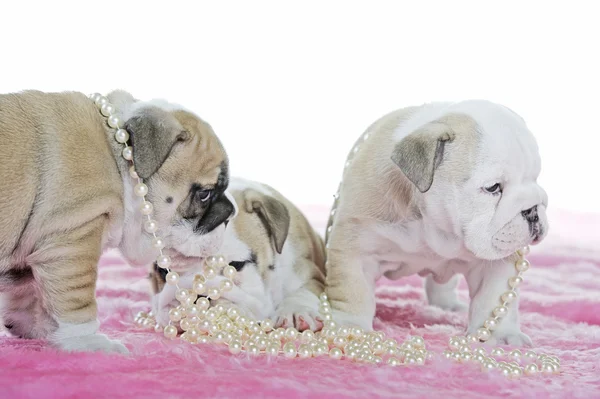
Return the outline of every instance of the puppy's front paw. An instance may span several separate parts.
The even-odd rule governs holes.
[[[319,317],[319,301],[318,297],[307,289],[302,288],[287,297],[276,310],[276,316],[275,325],[278,327],[294,327],[300,331],[309,330],[318,331],[324,326]]]
[[[93,334],[85,336],[67,338],[53,341],[54,345],[66,351],[73,351],[94,352],[99,351],[109,353],[115,353],[128,354],[129,352],[127,348],[120,342],[116,340],[112,340],[103,334]]]
[[[300,331],[308,330],[317,331],[323,328],[323,324],[319,317],[318,311],[306,306],[291,304],[283,304],[277,312],[277,318],[276,316],[275,326],[284,328],[293,327]]]

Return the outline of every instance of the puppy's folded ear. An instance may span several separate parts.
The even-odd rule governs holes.
[[[251,189],[244,191],[244,200],[246,211],[251,213],[256,212],[264,225],[270,237],[277,252],[281,254],[289,232],[290,222],[290,216],[288,211],[284,204],[272,197]]]
[[[425,125],[407,136],[397,143],[392,153],[391,158],[393,162],[397,165],[408,179],[423,193],[427,192],[432,186],[435,170],[441,164],[444,154],[445,144],[454,140],[455,134],[448,125],[440,122],[433,122]]]
[[[143,178],[147,178],[154,174],[161,166],[170,154],[175,144],[189,139],[189,134],[172,114],[157,107],[151,106],[142,108],[126,121],[125,128],[130,134],[133,152],[133,158],[138,175]]]

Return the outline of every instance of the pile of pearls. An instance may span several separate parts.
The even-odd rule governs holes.
[[[412,335],[400,344],[394,338],[387,338],[383,332],[379,331],[365,333],[362,329],[340,326],[333,319],[331,306],[325,293],[320,295],[319,312],[323,321],[323,329],[315,333],[309,330],[300,332],[294,328],[276,328],[273,321],[269,319],[257,321],[236,306],[212,305],[208,299],[217,300],[220,295],[233,287],[236,270],[229,266],[223,256],[213,256],[206,259],[202,273],[196,274],[192,288],[177,287],[176,298],[181,304],[169,311],[170,321],[167,326],[159,326],[152,313],[140,312],[135,319],[136,326],[162,331],[168,339],[176,339],[179,331],[184,331],[178,338],[192,344],[203,344],[210,343],[226,345],[234,356],[243,353],[253,356],[264,354],[271,356],[283,356],[290,359],[326,356],[336,360],[348,360],[359,363],[395,366],[414,366],[423,365],[435,355],[426,349],[426,343],[422,337]],[[462,363],[478,364],[485,371],[496,371],[508,377],[517,378],[525,375],[560,373],[560,362],[557,357],[530,351],[522,352],[517,349],[508,352],[501,348],[494,348],[489,352],[481,344],[490,338],[493,328],[498,325],[506,311],[498,313],[497,308],[475,335],[450,337],[447,350],[442,353],[443,357]],[[509,291],[501,295],[499,307],[507,308],[510,303],[508,292],[516,294],[515,289],[522,280],[523,273],[530,267],[524,257],[530,248],[524,248],[516,252],[518,256],[515,265],[517,274],[508,281]],[[180,279],[174,271],[167,273],[166,283],[176,285]],[[211,283],[220,272],[226,278],[217,286]]]
[[[169,311],[170,323],[166,326],[159,326],[152,313],[139,312],[134,321],[138,326],[162,331],[167,338],[176,339],[179,331],[183,331],[179,338],[189,343],[196,344],[213,343],[227,345],[232,354],[246,353],[250,355],[265,354],[271,356],[282,355],[287,358],[306,358],[324,356],[339,360],[345,358],[356,362],[377,364],[386,363],[392,366],[405,365],[423,365],[432,354],[427,352],[423,338],[415,336],[409,338],[400,345],[393,339],[386,339],[384,332],[375,332],[365,333],[361,328],[350,328],[339,326],[332,319],[332,310],[326,294],[321,294],[319,309],[325,325],[321,331],[315,332],[308,330],[301,332],[292,327],[284,328],[276,328],[273,320],[267,319],[260,321],[253,320],[251,316],[235,306],[213,305],[209,299],[217,300],[223,292],[231,289],[236,270],[227,264],[222,256],[213,256],[207,258],[203,266],[203,272],[195,275],[192,289],[178,287],[176,297],[180,304]],[[171,270],[166,277],[167,283],[175,285],[178,281],[178,275]],[[221,271],[226,278],[217,287],[210,283]]]

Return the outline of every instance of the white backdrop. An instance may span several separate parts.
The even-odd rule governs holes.
[[[599,154],[600,66],[598,41],[600,33],[594,2],[506,1],[500,2],[418,1],[257,1],[107,1],[95,2],[3,2],[0,12],[0,93],[32,88],[49,91],[70,90],[106,92],[117,87],[128,90],[139,98],[163,97],[189,107],[212,124],[230,153],[232,174],[267,182],[300,203],[329,204],[339,178],[346,154],[355,139],[374,119],[396,108],[431,101],[482,98],[503,103],[522,115],[537,136],[543,157],[542,182],[549,193],[551,207],[585,211],[599,210],[597,164]]]

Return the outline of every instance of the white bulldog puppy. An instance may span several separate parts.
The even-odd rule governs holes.
[[[232,289],[223,293],[220,299],[211,302],[211,306],[224,302],[233,303],[258,320],[269,318],[274,320],[277,327],[294,327],[301,331],[308,329],[315,330],[322,328],[322,320],[318,319],[319,296],[324,290],[324,272],[325,254],[323,240],[314,230],[299,209],[279,193],[267,185],[232,177],[227,191],[235,200],[239,212],[225,230],[223,245],[216,254],[223,255],[238,272]],[[153,291],[153,311],[159,323],[165,325],[169,320],[168,310],[179,305],[175,297],[175,286],[165,285],[166,271],[155,266],[150,275]],[[203,263],[199,262],[193,267],[180,274],[179,286],[192,289],[195,275],[202,272]],[[218,276],[206,284],[219,286],[226,277]]]
[[[425,278],[425,289],[429,303],[445,309],[460,310],[467,307],[457,299],[455,289],[460,274],[465,275],[470,294],[468,333],[473,333],[489,319],[502,294],[510,288],[507,282],[515,273],[515,251],[526,246],[539,243],[549,231],[546,213],[547,195],[537,182],[541,162],[536,141],[522,118],[506,107],[489,102],[476,100],[456,103],[435,103],[398,110],[379,119],[359,138],[349,156],[327,228],[326,290],[335,312],[336,321],[354,324],[371,331],[375,310],[375,283],[381,276],[396,279],[417,273]],[[516,345],[531,344],[530,338],[520,331],[517,298],[503,318],[497,318],[491,341]]]

